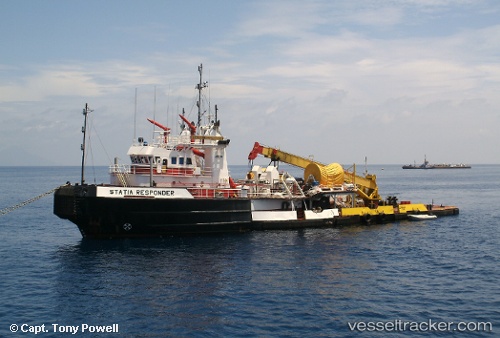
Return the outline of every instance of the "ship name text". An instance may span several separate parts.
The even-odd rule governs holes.
[[[175,191],[171,190],[163,190],[143,189],[110,189],[109,192],[110,195],[129,196],[157,196],[172,197],[175,195]]]
[[[165,199],[171,199],[186,198],[190,199],[194,197],[184,188],[171,188],[149,187],[106,187],[100,186],[98,188],[97,186],[96,197],[112,198],[142,198]]]

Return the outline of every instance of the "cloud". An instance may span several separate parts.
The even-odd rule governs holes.
[[[380,8],[375,8],[368,10],[355,11],[345,19],[351,22],[366,26],[390,27],[400,23],[403,20],[404,16],[403,12],[401,8],[389,7],[384,7]]]
[[[133,83],[137,84],[155,81],[150,75],[147,75],[144,67],[133,65],[126,65],[122,63],[107,62],[103,64],[96,64],[78,65],[69,63],[53,65],[46,65],[28,70],[29,73],[20,78],[11,81],[0,86],[0,101],[5,102],[28,101],[41,101],[49,97],[72,96],[78,95],[79,96],[96,97],[108,94],[121,87],[125,86],[129,86]]]
[[[232,16],[220,31],[196,32],[196,42],[207,36],[210,43],[190,44],[194,33],[178,29],[164,40],[157,34],[169,30],[166,25],[147,21],[132,24],[133,41],[141,40],[148,48],[136,49],[119,57],[84,59],[77,55],[56,61],[52,59],[0,65],[0,107],[3,120],[0,133],[16,140],[19,146],[41,154],[53,144],[43,138],[51,133],[57,135],[59,148],[69,163],[78,163],[82,107],[87,101],[94,110],[95,126],[102,134],[103,143],[111,145],[108,154],[124,153],[132,138],[134,106],[134,89],[138,88],[138,130],[149,132],[151,127],[144,118],[153,116],[155,90],[157,94],[156,110],[159,122],[175,126],[178,114],[184,107],[191,118],[196,114],[194,85],[198,82],[197,65],[204,63],[204,80],[210,81],[204,100],[218,104],[224,132],[234,139],[230,143],[239,157],[256,141],[293,150],[299,154],[309,154],[312,150],[326,161],[334,149],[338,161],[351,161],[364,156],[366,147],[378,140],[402,140],[414,146],[439,139],[450,145],[463,143],[463,135],[468,135],[476,147],[481,147],[486,139],[493,144],[496,139],[491,126],[498,124],[500,64],[500,25],[493,19],[499,6],[487,1],[388,1],[261,1],[234,5]],[[383,163],[398,161],[396,155],[375,148],[373,156]],[[426,130],[429,139],[422,141],[418,130]],[[470,13],[470,20],[455,20],[466,15],[464,8]],[[115,34],[124,25],[114,24],[112,29]],[[453,129],[445,124],[453,120]],[[491,20],[481,21],[482,14]]]
[[[290,1],[286,2],[274,1],[258,1],[249,6],[248,14],[239,24],[235,31],[235,35],[241,38],[272,37],[295,37],[304,33],[325,21],[318,14],[321,9],[320,3],[313,1]]]

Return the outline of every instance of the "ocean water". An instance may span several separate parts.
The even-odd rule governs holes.
[[[392,224],[295,231],[276,231],[210,236],[176,237],[157,239],[92,241],[82,239],[75,225],[52,214],[52,196],[45,197],[0,217],[0,337],[32,336],[41,329],[37,336],[58,337],[71,335],[70,326],[78,328],[77,337],[350,337],[361,335],[368,337],[433,336],[493,337],[500,335],[500,165],[476,165],[470,170],[404,170],[399,166],[368,166],[368,171],[376,174],[381,196],[395,195],[401,200],[459,206],[460,215],[422,222],[400,222]],[[0,210],[44,193],[67,181],[79,181],[79,167],[0,167]],[[107,167],[87,168],[87,182],[107,182]],[[244,174],[247,166],[235,166],[230,169],[236,179]],[[101,333],[105,325],[118,324],[118,332]]]

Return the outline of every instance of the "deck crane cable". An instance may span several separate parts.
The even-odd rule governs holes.
[[[89,118],[89,124],[90,122],[89,131],[87,135],[87,139],[88,147],[89,151],[87,152],[86,153],[85,159],[85,163],[88,163],[88,159],[89,155],[90,155],[92,166],[93,175],[94,179],[94,183],[96,183],[95,180],[96,180],[95,165],[93,152],[93,148],[91,140],[92,138],[93,120],[92,118]]]
[[[85,162],[87,163],[88,153],[90,153],[92,170],[93,170],[94,179],[94,183],[96,183],[96,179],[97,175],[96,174],[94,157],[93,150],[93,145],[92,138],[93,140],[93,135],[98,138],[99,143],[103,150],[109,164],[111,166],[113,162],[106,148],[94,123],[92,118],[89,118],[90,127],[89,128],[88,143],[89,151],[86,156]]]
[[[105,154],[109,163],[112,164],[113,162],[106,148],[103,143],[101,138],[97,130],[94,125],[92,125],[92,129],[93,129],[95,134],[98,139],[101,146],[102,147]]]
[[[0,210],[0,216],[2,216],[17,209],[27,205],[53,193],[58,187],[56,187],[46,192],[25,201],[21,202],[17,204]],[[111,163],[110,157],[103,143],[97,130],[91,120],[91,124],[89,129],[94,131],[108,159],[109,163]],[[89,146],[90,150],[92,163],[94,163],[93,153],[92,146],[91,142],[89,142]],[[94,182],[96,175],[95,170],[95,166],[92,164],[94,171]],[[87,161],[88,153],[85,158],[85,162]],[[90,139],[90,133],[88,137]]]

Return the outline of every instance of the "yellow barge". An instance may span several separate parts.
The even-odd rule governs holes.
[[[408,201],[402,201],[398,203],[396,198],[390,196],[386,202],[380,197],[375,175],[367,173],[363,176],[356,175],[355,166],[353,171],[345,170],[337,163],[326,164],[292,154],[276,148],[272,148],[256,142],[248,157],[252,162],[259,154],[276,162],[280,161],[304,169],[304,185],[309,185],[312,181],[323,190],[331,190],[334,197],[330,201],[330,206],[339,209],[339,215],[335,219],[335,224],[339,225],[365,223],[363,224],[391,222],[408,219],[408,215],[422,214],[441,216],[459,215],[459,208],[454,206],[427,205],[422,203],[412,203]],[[349,194],[345,193],[345,185],[352,187]]]

